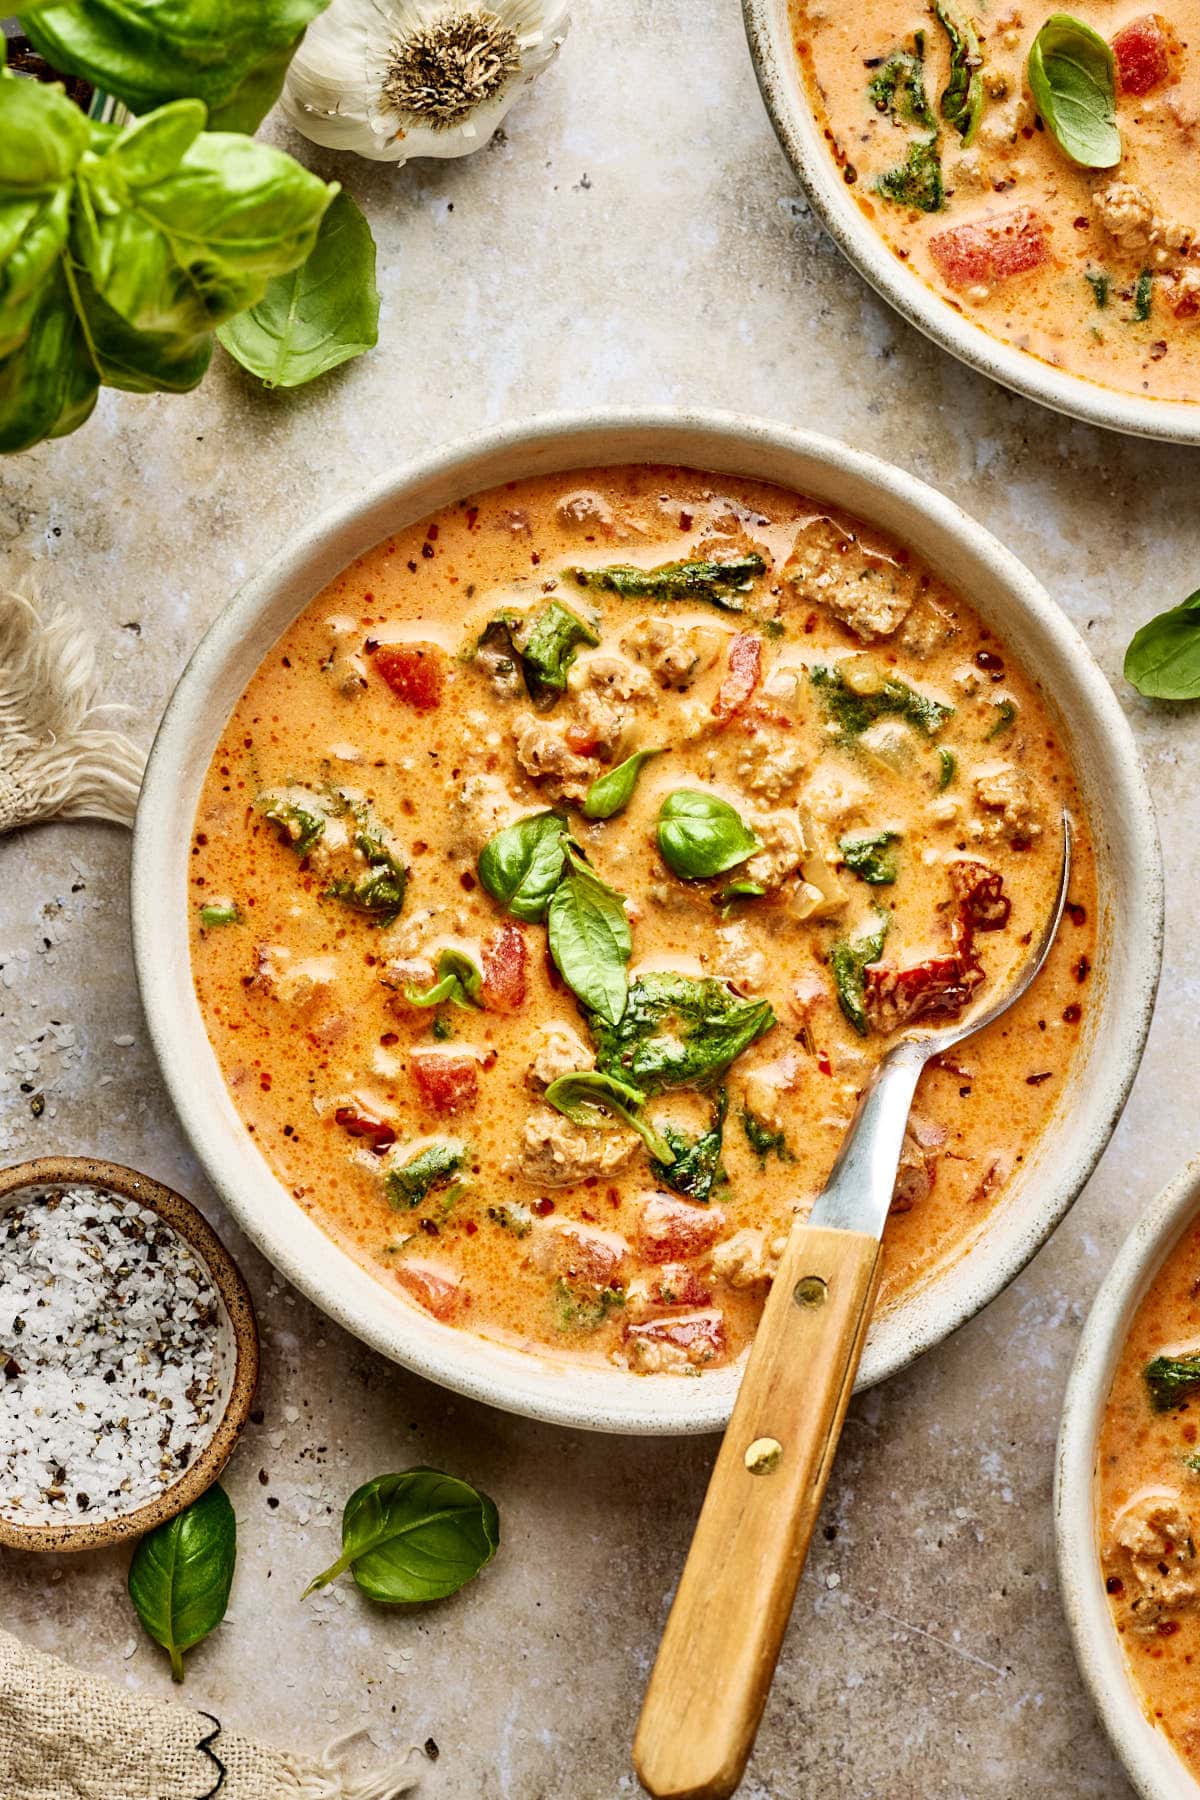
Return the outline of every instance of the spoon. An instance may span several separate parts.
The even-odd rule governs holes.
[[[1072,825],[1064,811],[1061,866],[1056,897],[1040,938],[1013,982],[998,999],[941,1030],[907,1032],[883,1055],[864,1092],[828,1181],[808,1217],[793,1224],[766,1302],[648,1685],[632,1751],[642,1785],[657,1800],[721,1800],[735,1792],[752,1748],[849,1402],[878,1287],[881,1237],[890,1206],[912,1099],[924,1065],[996,1020],[1026,992],[1045,962],[1064,911],[1071,868]]]

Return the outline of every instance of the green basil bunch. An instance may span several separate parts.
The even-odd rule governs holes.
[[[283,153],[235,134],[205,132],[206,109],[198,99],[173,100],[122,130],[90,123],[59,88],[37,84],[0,69],[0,451],[14,451],[75,429],[90,415],[101,384],[136,392],[185,391],[199,383],[210,360],[214,327],[260,302],[270,282],[305,262],[338,186],[322,182]]]

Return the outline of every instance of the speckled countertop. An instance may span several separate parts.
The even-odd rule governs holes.
[[[297,395],[262,395],[221,356],[195,395],[137,400],[109,393],[79,435],[0,464],[0,545],[39,556],[47,589],[73,598],[95,621],[108,694],[133,706],[133,731],[145,740],[193,645],[237,584],[311,515],[426,446],[541,408],[589,403],[676,402],[739,408],[837,434],[930,480],[982,520],[1034,569],[1078,624],[1135,722],[1164,828],[1168,886],[1167,972],[1143,1070],[1109,1154],[1068,1220],[1022,1278],[956,1338],[854,1404],[744,1793],[751,1800],[833,1795],[861,1800],[998,1800],[1129,1795],[1077,1679],[1055,1595],[1050,1509],[1052,1450],[1065,1374],[1090,1297],[1137,1212],[1200,1143],[1192,1042],[1200,990],[1194,967],[1194,870],[1200,846],[1200,713],[1143,705],[1118,676],[1134,623],[1200,585],[1200,453],[1135,442],[1063,421],[967,372],[889,315],[814,224],[760,106],[734,0],[583,0],[562,60],[509,118],[506,139],[467,161],[395,171],[327,162],[368,210],[380,247],[382,342],[370,356]],[[0,844],[0,1156],[89,1151],[136,1165],[197,1198],[242,1257],[265,1327],[261,1423],[251,1427],[227,1479],[241,1519],[241,1563],[228,1624],[190,1657],[186,1697],[240,1727],[310,1751],[361,1723],[385,1746],[437,1741],[420,1790],[437,1800],[610,1800],[636,1791],[627,1756],[637,1705],[713,1452],[711,1441],[619,1441],[545,1428],[459,1401],[367,1352],[287,1289],[219,1216],[158,1083],[133,983],[126,896],[129,837],[119,829],[58,825]],[[485,1579],[445,1605],[406,1617],[373,1611],[350,1586],[298,1607],[303,1581],[332,1558],[342,1500],[366,1476],[419,1460],[465,1473],[497,1497],[505,1548]],[[0,1618],[28,1641],[136,1687],[167,1693],[166,1661],[141,1637],[124,1594],[124,1555],[39,1560],[2,1554]]]

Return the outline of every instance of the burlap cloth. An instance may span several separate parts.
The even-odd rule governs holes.
[[[394,1800],[417,1785],[410,1755],[390,1771],[355,1778],[339,1773],[335,1754],[319,1760],[290,1755],[228,1731],[210,1715],[126,1691],[105,1680],[79,1672],[49,1656],[28,1649],[0,1631],[0,1800],[367,1800]]]

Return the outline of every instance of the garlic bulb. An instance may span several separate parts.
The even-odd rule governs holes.
[[[336,0],[310,24],[291,64],[281,100],[290,122],[314,143],[400,164],[414,157],[455,157],[485,145],[518,95],[554,59],[570,24],[564,0],[373,0]]]

